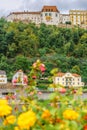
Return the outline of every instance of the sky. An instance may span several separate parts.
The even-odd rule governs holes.
[[[57,6],[57,7],[61,14],[62,13],[69,13],[70,8],[71,9],[74,9],[87,10],[87,0],[0,0],[0,17],[5,16],[12,12],[19,11],[25,11],[23,10],[28,11],[40,11],[42,9],[43,5],[51,5],[55,6],[53,5]]]

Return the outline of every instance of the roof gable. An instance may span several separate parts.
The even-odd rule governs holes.
[[[65,74],[66,73],[58,72],[57,75],[59,77],[63,77]]]
[[[75,73],[71,74],[75,77],[79,77],[81,76]]]
[[[56,6],[43,6],[42,11],[43,12],[59,12],[59,11]]]
[[[64,77],[69,76],[67,77],[71,76],[70,77],[72,76],[77,77],[82,77],[78,74],[74,73],[66,73],[58,72],[56,76],[59,77],[61,77],[66,76]]]

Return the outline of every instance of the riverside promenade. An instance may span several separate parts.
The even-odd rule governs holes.
[[[22,92],[22,87],[21,90],[21,94],[20,93],[20,87],[17,87],[19,88],[12,86],[10,83],[10,86],[4,85],[0,86],[0,98],[3,98],[10,93],[11,94],[15,95],[18,100],[19,98],[21,96],[22,93],[23,95],[24,96],[26,96],[26,92],[25,95],[24,92]],[[36,90],[38,91],[38,95],[37,93],[39,99],[43,99],[44,100],[49,99],[51,93],[53,93],[53,91],[47,91],[41,90],[43,91],[40,90]],[[80,95],[81,99],[86,99],[87,97],[87,92],[85,94],[84,92],[81,96]],[[18,91],[19,91],[19,92],[18,93]],[[39,92],[40,92],[40,93],[39,94]]]

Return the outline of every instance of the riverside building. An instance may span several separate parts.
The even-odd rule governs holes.
[[[81,76],[75,73],[68,73],[70,72],[66,73],[58,72],[60,73],[56,73],[58,74],[54,77],[54,80],[53,80],[55,84],[59,84],[65,86],[69,86],[80,87],[84,86],[84,82],[82,82],[82,80]]]

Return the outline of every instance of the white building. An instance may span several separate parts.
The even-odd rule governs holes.
[[[40,12],[27,12],[29,11],[25,12],[26,11],[22,12],[16,12],[10,13],[7,17],[7,21],[12,21],[10,22],[16,21],[14,22],[18,21],[29,22],[33,22],[37,24],[41,23]]]
[[[55,84],[59,84],[65,86],[70,86],[79,87],[84,86],[84,84],[81,80],[81,76],[75,73],[64,73],[60,72],[55,76],[54,81]]]
[[[7,83],[7,79],[6,72],[2,70],[0,70],[0,84],[6,84]]]
[[[20,70],[16,72],[12,79],[12,84],[15,85],[27,85],[28,81],[28,77],[24,74],[22,70]]]
[[[46,24],[49,25],[58,25],[59,23],[59,17],[60,13],[56,6],[45,6],[42,8],[41,15],[41,22]]]
[[[65,24],[66,22],[70,22],[70,18],[69,14],[62,14],[62,23]]]
[[[56,6],[43,6],[42,10],[39,12],[30,12],[26,11],[22,12],[13,12],[8,15],[6,19],[8,20],[6,21],[12,21],[10,22],[17,21],[32,22],[38,25],[38,24],[43,23],[47,24],[48,25],[58,25],[59,23],[59,17],[60,13]]]

